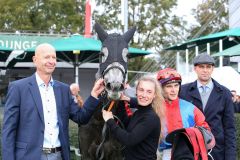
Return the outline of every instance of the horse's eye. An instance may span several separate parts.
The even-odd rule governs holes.
[[[124,48],[122,52],[122,56],[124,61],[127,62],[128,58],[127,55],[128,57],[128,49],[126,48]]]
[[[105,47],[103,47],[101,52],[102,58],[102,62],[103,64],[106,60],[108,56],[108,49]]]

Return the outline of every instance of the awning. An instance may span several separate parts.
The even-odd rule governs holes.
[[[221,39],[224,39],[223,45],[224,44],[223,48],[228,48],[234,45],[236,45],[236,43],[240,43],[240,28],[233,28],[235,29],[231,29],[224,31],[215,33],[205,36],[193,39],[187,41],[176,45],[165,48],[163,49],[166,50],[184,50],[193,47],[198,46],[211,42],[217,41]],[[234,38],[234,41],[230,39],[229,40],[230,36],[233,40]]]
[[[86,38],[80,35],[71,35],[73,36],[60,38],[54,41],[50,42],[49,43],[53,45],[56,50],[57,54],[57,59],[60,61],[69,62],[73,64],[77,61],[82,63],[85,62],[91,62],[98,63],[99,61],[99,53],[101,49],[102,45],[100,41],[92,38]],[[34,55],[35,47],[33,47],[24,51],[23,53],[16,56],[10,60],[9,61],[6,65],[7,68],[15,67],[13,66],[18,62],[32,62],[32,56]],[[151,52],[149,51],[136,48],[129,47],[129,58],[133,58],[139,56],[143,56],[151,54]],[[79,51],[79,57],[78,55],[76,59],[76,54],[74,54],[74,51]]]
[[[4,64],[6,64],[14,58],[18,57],[19,54],[23,53],[24,50],[34,47],[41,43],[51,42],[52,41],[61,38],[58,34],[58,36],[54,36],[36,35],[30,35],[18,34],[20,35],[14,34],[7,34],[1,35],[0,33],[0,62],[7,62]]]
[[[1,46],[0,47],[0,62],[5,62],[12,51],[13,49],[8,48]]]
[[[222,56],[239,56],[240,54],[240,44],[238,45],[236,45],[227,49],[212,55],[213,57]]]
[[[0,46],[0,51],[10,51],[14,49],[7,48],[3,46]]]

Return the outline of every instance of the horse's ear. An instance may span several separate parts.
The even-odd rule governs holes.
[[[123,37],[126,42],[129,43],[133,36],[136,30],[136,27],[134,27],[130,29],[125,33],[124,33]]]
[[[101,25],[97,23],[95,23],[95,31],[97,32],[98,36],[98,37],[102,43],[106,38],[107,38],[108,34],[109,33],[105,32]]]

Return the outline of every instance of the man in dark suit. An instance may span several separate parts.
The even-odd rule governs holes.
[[[6,102],[4,110],[4,115],[2,135],[2,160],[70,160],[69,131],[68,133],[69,119],[70,119],[80,124],[86,124],[89,120],[95,109],[98,103],[97,97],[102,92],[104,88],[102,79],[98,80],[93,87],[91,94],[82,108],[79,108],[72,98],[69,86],[59,81],[53,80],[52,75],[56,65],[56,53],[54,48],[48,44],[40,44],[36,49],[35,54],[33,57],[33,61],[36,67],[36,72],[32,76],[19,80],[13,82],[9,84],[8,93],[6,98]]]
[[[234,109],[230,91],[225,87],[219,84],[219,83],[210,77],[213,71],[215,63],[213,58],[209,54],[204,53],[195,57],[193,61],[194,66],[194,70],[198,76],[197,80],[191,83],[186,84],[181,87],[180,97],[186,100],[191,102],[198,107],[204,114],[209,125],[216,140],[216,146],[213,148],[212,155],[215,160],[236,160],[236,133],[234,115]]]

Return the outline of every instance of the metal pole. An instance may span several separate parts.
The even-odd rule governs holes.
[[[219,52],[222,52],[223,50],[223,41],[221,38],[219,41]],[[219,67],[223,67],[223,56],[220,56],[219,59]]]
[[[124,23],[125,21],[124,29],[124,33],[127,32],[128,28],[128,0],[125,0],[124,7],[125,12],[124,13],[125,20]]]
[[[122,25],[124,25],[124,33],[126,33],[128,29],[128,0],[121,0],[121,6],[122,20]],[[128,71],[126,74],[126,83],[128,80]]]
[[[210,43],[207,43],[207,54],[211,55],[210,54]]]
[[[75,54],[75,59],[74,68],[75,72],[74,75],[75,79],[75,83],[79,84],[79,64],[78,57],[79,59],[80,50],[75,50],[74,49],[73,54]]]
[[[180,67],[180,52],[177,52],[176,61],[176,69],[179,73]]]
[[[186,49],[186,67],[185,65],[186,69],[185,67],[186,71],[186,75],[190,74],[189,73],[189,51],[190,50]]]
[[[78,75],[79,77],[79,72],[78,59],[78,54],[75,54],[75,62],[74,66],[75,70],[75,83],[78,84],[79,84],[79,80]]]
[[[199,47],[197,46],[195,46],[195,56],[198,56],[199,52]]]

